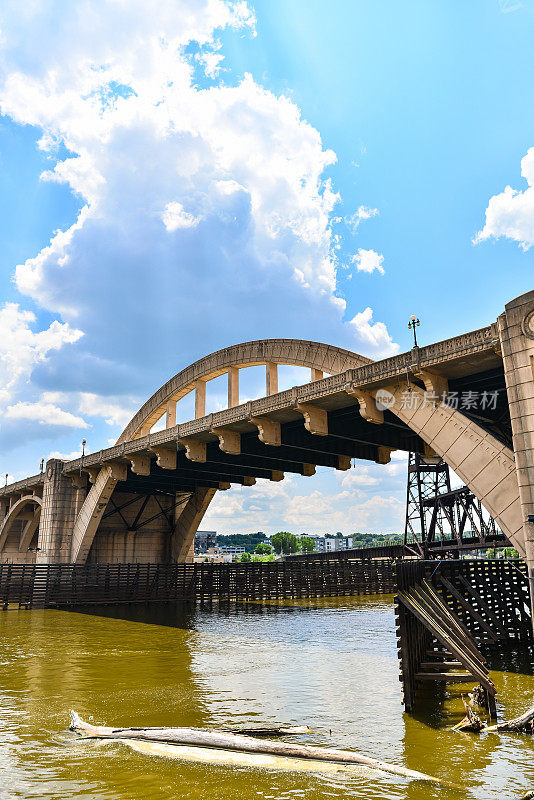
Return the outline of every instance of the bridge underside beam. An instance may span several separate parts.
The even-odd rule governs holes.
[[[380,426],[373,425],[360,418],[357,405],[328,414],[329,435],[317,436],[309,432],[301,420],[281,424],[281,444],[273,446],[261,442],[256,432],[244,432],[240,434],[240,453],[236,455],[221,450],[217,441],[206,442],[206,460],[202,462],[188,460],[184,450],[178,450],[176,469],[162,469],[152,460],[149,476],[135,475],[129,468],[127,480],[119,483],[117,488],[122,491],[145,492],[152,491],[167,494],[183,491],[190,492],[198,488],[218,489],[220,483],[235,483],[243,485],[251,478],[273,479],[273,473],[310,474],[309,465],[337,468],[351,458],[378,462],[381,456],[379,448],[424,450],[424,441],[393,415]],[[343,434],[330,433],[331,429]]]
[[[380,425],[369,423],[359,415],[358,404],[333,411],[328,412],[328,436],[320,439],[308,432],[301,422],[286,423],[282,427],[282,443],[291,446],[301,447],[308,446],[313,449],[327,445],[329,448],[333,448],[340,454],[350,455],[349,447],[356,448],[361,445],[365,448],[390,447],[388,448],[423,453],[424,443],[421,438],[390,412],[384,412],[384,423]],[[354,454],[354,457],[367,457]],[[373,451],[362,450],[361,453]]]
[[[311,463],[322,466],[337,468],[339,456],[377,460],[378,456],[378,448],[371,445],[365,445],[340,443],[327,436],[318,437],[310,434],[311,440],[305,440],[303,435],[300,445],[287,445],[273,446],[264,444],[253,434],[244,434],[241,438],[241,455],[235,458],[246,456],[257,459],[258,464],[276,462],[280,465],[275,468],[284,470],[284,463],[289,462],[285,471],[299,472],[299,469],[292,469],[289,464]]]

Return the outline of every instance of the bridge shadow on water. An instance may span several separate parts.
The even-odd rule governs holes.
[[[220,601],[202,602],[191,600],[180,600],[167,603],[126,603],[118,604],[62,607],[63,611],[95,617],[105,618],[184,629],[193,629],[200,616],[207,614],[214,614],[220,617],[274,617],[283,614],[308,613],[323,609],[348,610],[356,608],[362,610],[389,607],[393,615],[393,595],[382,595],[351,596],[272,601]]]

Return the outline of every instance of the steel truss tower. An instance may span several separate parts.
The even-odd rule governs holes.
[[[505,545],[507,541],[502,532],[498,530],[492,517],[487,513],[478,499],[466,485],[451,491],[449,468],[446,462],[438,456],[427,456],[411,452],[409,455],[408,468],[406,516],[404,543],[420,555],[427,557],[433,552],[455,549],[482,548],[490,545],[501,544]]]

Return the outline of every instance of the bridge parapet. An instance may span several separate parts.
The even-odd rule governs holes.
[[[8,484],[4,487],[0,489],[0,497],[4,497],[20,493],[26,490],[31,490],[44,484],[45,477],[44,473],[40,473],[40,474],[32,476],[10,484]]]

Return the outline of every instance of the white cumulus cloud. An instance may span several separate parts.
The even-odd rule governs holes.
[[[20,13],[20,2],[5,0],[0,9],[2,60],[0,67],[0,111],[12,121],[37,128],[50,165],[40,178],[60,184],[80,201],[78,214],[65,229],[52,234],[48,245],[26,257],[16,268],[15,283],[20,293],[58,320],[40,327],[31,313],[15,306],[15,323],[0,320],[0,399],[11,406],[5,421],[37,420],[42,425],[85,427],[85,416],[96,428],[99,417],[110,425],[122,426],[129,418],[135,396],[140,403],[176,372],[201,356],[232,343],[271,336],[324,340],[377,357],[398,351],[383,322],[373,322],[370,307],[345,323],[345,302],[338,289],[339,238],[331,231],[339,196],[327,173],[337,158],[291,98],[267,90],[249,73],[238,81],[224,66],[224,48],[218,43],[222,32],[254,36],[254,15],[248,3],[219,0],[163,0],[154,5],[141,0],[96,0],[57,4],[35,0]],[[2,324],[15,325],[19,344],[3,347]],[[376,215],[376,209],[359,207],[352,226]],[[371,271],[363,257],[363,270],[383,273],[381,255]],[[69,451],[76,442],[63,441],[46,445]],[[280,493],[272,503],[288,502]]]
[[[374,351],[377,357],[385,357],[396,354],[399,350],[399,345],[393,342],[385,324],[382,322],[372,322],[373,312],[371,308],[367,307],[364,311],[357,313],[349,323],[354,326],[359,338],[370,348]]]
[[[514,189],[510,186],[506,186],[504,191],[490,198],[485,214],[485,225],[477,234],[474,239],[475,244],[491,239],[497,239],[504,237],[515,241],[526,251],[534,242],[534,148],[530,148],[521,162],[521,174],[528,184],[527,188],[520,190]]]
[[[12,405],[8,406],[5,410],[4,415],[6,419],[17,420],[23,420],[38,423],[44,425],[60,426],[74,428],[89,428],[84,419],[69,412],[63,410],[54,404],[45,402],[26,402],[20,401]]]
[[[339,197],[324,172],[335,160],[335,154],[323,145],[319,132],[302,118],[299,107],[289,98],[264,89],[248,74],[238,83],[225,83],[223,77],[201,88],[196,69],[212,78],[224,54],[216,37],[224,27],[254,32],[254,16],[248,5],[217,0],[163,0],[156,9],[140,0],[125,5],[107,0],[92,5],[88,15],[86,3],[66,5],[55,13],[44,0],[36,0],[24,16],[16,3],[5,3],[0,14],[4,47],[3,76],[0,82],[0,109],[18,123],[34,125],[42,130],[41,146],[55,162],[42,178],[62,183],[80,198],[81,212],[70,227],[53,235],[49,245],[16,267],[16,284],[22,293],[85,332],[83,349],[77,348],[76,363],[68,365],[72,383],[98,383],[115,365],[133,380],[141,357],[145,356],[145,376],[160,373],[168,361],[167,350],[157,345],[163,340],[174,342],[178,364],[190,360],[192,341],[198,348],[195,358],[219,347],[226,341],[278,335],[343,339],[348,347],[354,327],[342,325],[345,302],[337,290],[337,241],[332,232],[332,213]],[[356,215],[360,221],[374,215],[376,210],[361,206]],[[203,56],[192,60],[184,49],[193,42]],[[210,325],[199,328],[199,319],[210,319]],[[355,337],[352,343],[356,351],[362,343]],[[57,362],[67,369],[67,357]]]
[[[103,397],[93,393],[80,393],[78,409],[80,412],[88,416],[102,416],[108,425],[117,426],[124,428],[131,419],[137,409],[122,402]]]
[[[361,205],[353,215],[347,219],[348,226],[349,225],[355,233],[359,227],[361,222],[372,218],[378,216],[379,212],[377,208],[372,208]]]
[[[83,335],[81,331],[71,328],[68,324],[55,321],[46,329],[35,332],[32,327],[37,320],[31,311],[21,310],[17,303],[6,303],[0,310],[0,403],[9,401],[15,391],[23,382],[28,381],[35,366],[44,362],[50,353],[58,350],[67,344],[76,342]]]
[[[351,261],[356,267],[358,271],[362,271],[368,273],[374,272],[375,270],[381,274],[385,273],[383,265],[384,256],[371,249],[369,250],[359,248],[356,254],[352,257]]]

